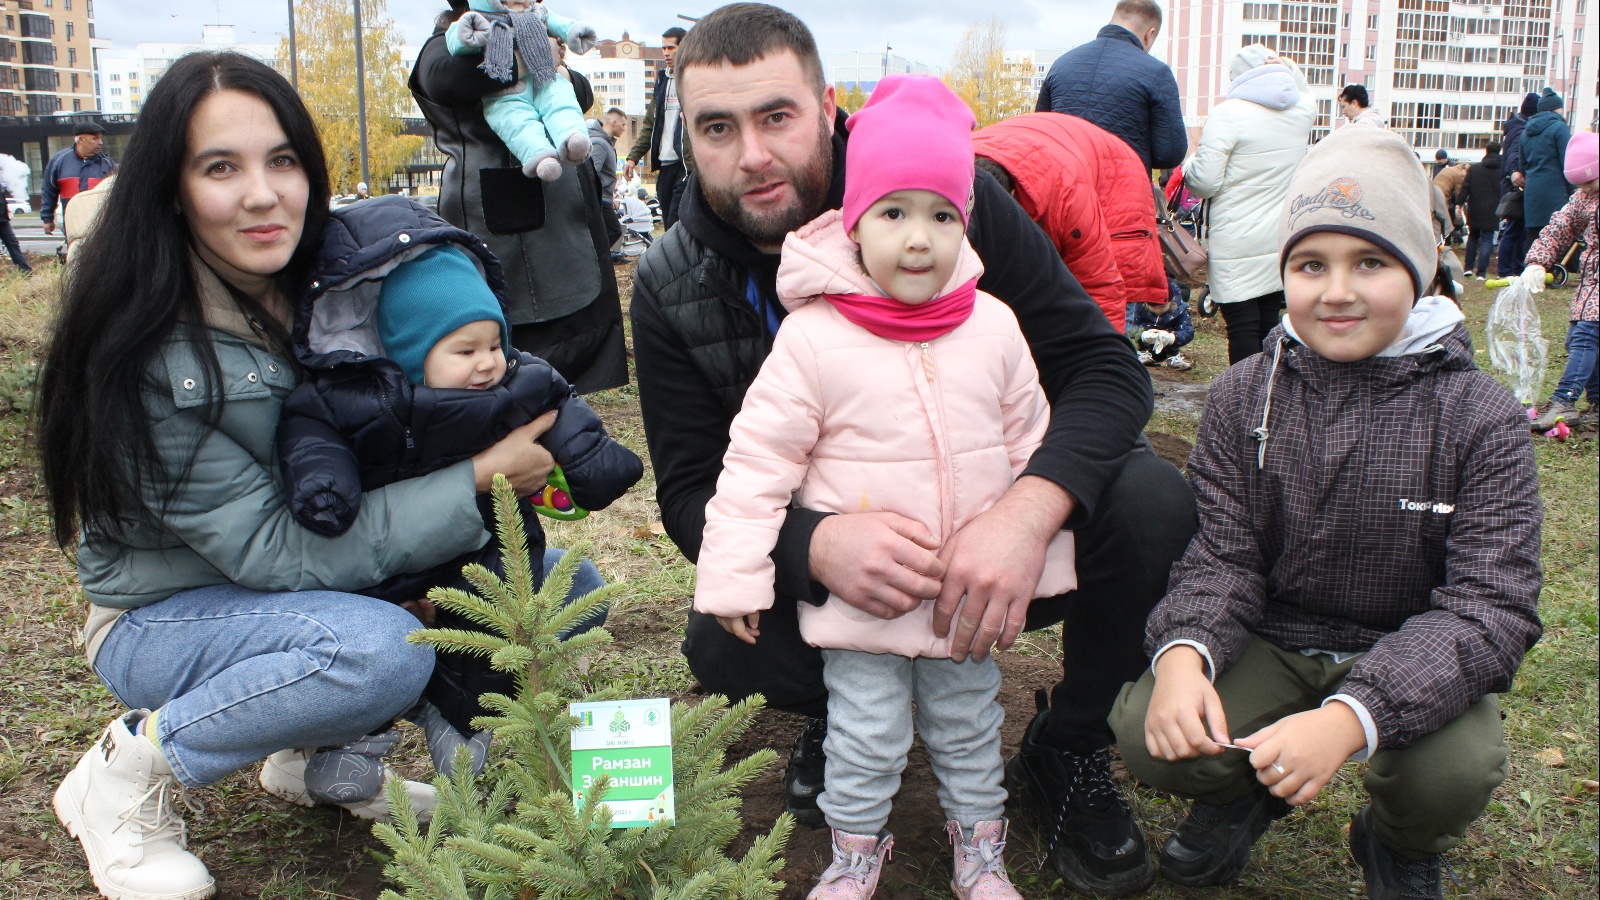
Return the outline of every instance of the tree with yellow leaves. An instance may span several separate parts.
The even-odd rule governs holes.
[[[851,82],[848,88],[842,83],[836,84],[836,100],[838,107],[848,113],[854,113],[865,105],[870,95],[863,90],[859,82]]]
[[[966,29],[954,53],[946,80],[953,91],[965,101],[972,110],[980,128],[1013,116],[1033,111],[1034,100],[1027,71],[1008,67],[1005,60],[1006,27],[995,17],[971,24]]]
[[[316,122],[326,154],[331,185],[335,193],[353,193],[361,177],[353,8],[351,0],[294,0],[299,92]],[[422,146],[423,138],[401,134],[411,98],[407,85],[410,62],[403,57],[403,38],[386,12],[386,0],[361,0],[369,163],[373,194],[378,194],[388,177],[401,169]],[[289,58],[288,38],[280,42],[279,58]]]

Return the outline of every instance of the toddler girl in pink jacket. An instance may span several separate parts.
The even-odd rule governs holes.
[[[716,495],[709,505],[694,605],[746,642],[758,643],[760,615],[774,600],[773,550],[789,504],[832,512],[889,511],[920,521],[941,542],[1001,498],[1044,438],[1050,412],[1028,346],[1009,307],[975,288],[983,267],[964,237],[973,181],[972,113],[938,78],[896,75],[881,81],[868,105],[849,118],[845,203],[786,237],[777,288],[789,313],[735,420]],[[1000,743],[999,671],[992,657],[956,663],[932,626],[933,600],[894,620],[879,619],[830,596],[824,604],[799,608],[802,637],[822,649],[829,700],[825,790],[818,802],[833,832],[833,860],[809,898],[870,898],[893,842],[885,827],[912,740],[913,718],[933,763],[955,853],[953,892],[961,899],[1017,898],[1000,856],[1006,836]],[[1056,596],[1076,587],[1071,533],[1061,532],[1051,544],[1036,596]]]

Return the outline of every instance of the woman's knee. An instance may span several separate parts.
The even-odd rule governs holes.
[[[349,692],[350,701],[374,709],[392,710],[391,715],[403,712],[421,695],[431,675],[434,663],[434,650],[430,646],[411,643],[407,636],[423,627],[422,623],[407,610],[388,602],[362,597],[350,597],[349,605],[339,616],[326,618],[323,623],[329,630],[333,650],[324,674]]]

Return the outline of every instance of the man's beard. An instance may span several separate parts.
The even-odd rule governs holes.
[[[776,169],[768,172],[758,181],[741,179],[733,185],[715,185],[702,178],[701,188],[707,203],[715,213],[757,245],[780,245],[787,234],[810,221],[822,212],[832,182],[833,162],[831,134],[826,121],[819,118],[817,142],[814,152],[798,169]],[[793,186],[796,200],[784,209],[760,215],[748,211],[740,201],[744,192],[772,180],[774,174]]]

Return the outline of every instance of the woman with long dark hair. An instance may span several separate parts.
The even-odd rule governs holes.
[[[37,428],[41,465],[60,546],[73,551],[90,609],[85,634],[91,665],[114,696],[134,711],[116,719],[55,792],[56,815],[83,844],[97,888],[111,898],[203,898],[216,892],[205,866],[186,850],[184,827],[171,796],[173,784],[205,785],[284,748],[338,746],[357,739],[414,705],[432,670],[433,652],[405,641],[418,620],[399,606],[345,592],[445,561],[487,540],[476,498],[501,471],[524,493],[542,487],[553,462],[533,440],[543,424],[527,425],[470,461],[367,493],[355,526],[336,539],[300,528],[286,508],[273,449],[280,408],[299,378],[290,348],[291,311],[318,251],[330,193],[323,153],[312,119],[289,84],[271,68],[237,53],[201,53],[179,59],[150,93],[95,232],[77,248],[40,380]]]

